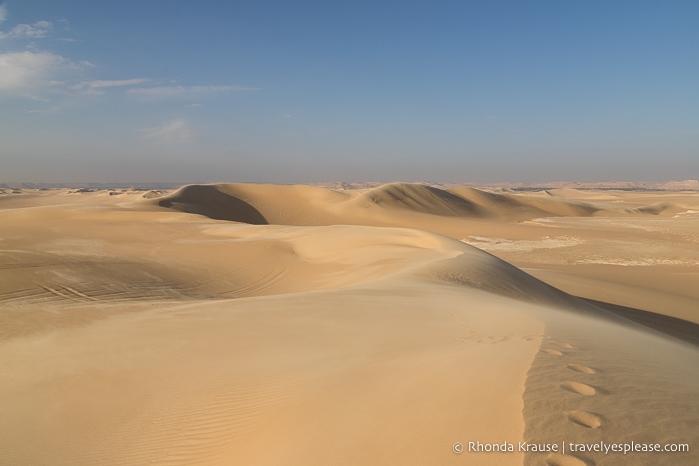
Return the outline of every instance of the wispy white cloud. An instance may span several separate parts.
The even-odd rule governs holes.
[[[191,104],[185,105],[184,108],[196,108],[203,107],[203,105],[199,103],[193,103]]]
[[[17,24],[7,32],[3,31],[0,31],[0,39],[25,38],[33,39],[46,37],[53,29],[53,23],[49,21],[39,21],[32,24]],[[7,8],[4,4],[0,6],[0,23],[4,22],[8,16],[8,12]]]
[[[39,21],[33,24],[19,24],[14,27],[8,32],[0,32],[0,39],[15,38],[40,38],[45,37],[53,28],[53,24],[48,21]]]
[[[86,94],[105,94],[104,88],[125,87],[143,84],[152,81],[148,78],[133,78],[135,79],[115,80],[103,80],[85,81],[71,87],[72,90],[80,91]]]
[[[20,52],[0,53],[0,91],[16,91],[25,92],[58,87],[62,84],[61,77],[82,70],[88,66],[87,62],[76,63],[59,55],[48,52],[39,52],[26,51]]]
[[[116,87],[131,86],[141,84],[151,81],[151,79],[147,78],[133,78],[135,79],[115,80],[96,80],[83,83],[89,87],[96,88]]]
[[[89,80],[85,72],[96,65],[86,61],[71,60],[55,53],[41,50],[33,39],[47,37],[54,29],[54,24],[49,21],[39,21],[32,24],[17,24],[6,30],[0,31],[0,39],[25,39],[24,46],[20,50],[10,47],[0,51],[0,96],[19,96],[46,101],[47,94],[70,96],[83,95],[98,95],[107,93],[111,89],[117,89],[130,94],[156,98],[172,96],[182,96],[257,90],[257,88],[232,85],[206,86],[185,86],[177,85],[176,81],[170,81],[169,85],[163,85],[166,81],[154,82],[149,78],[141,78],[110,80]],[[182,134],[189,138],[191,134],[183,121],[175,120],[160,128],[150,128],[145,137],[159,137],[163,139],[182,139]],[[8,9],[4,4],[0,4],[0,24],[8,19]],[[60,19],[57,23],[58,30],[69,29],[68,20]],[[8,41],[9,44],[23,43],[19,41]],[[74,40],[69,38],[58,38],[58,40]]]
[[[151,96],[171,96],[191,94],[237,91],[245,91],[260,90],[259,88],[229,85],[223,86],[171,86],[149,87],[144,87],[129,89],[127,92],[131,94]]]
[[[176,119],[159,126],[139,129],[139,131],[144,133],[143,138],[146,139],[152,139],[168,143],[178,143],[191,141],[193,138],[193,133],[188,123],[183,119]]]

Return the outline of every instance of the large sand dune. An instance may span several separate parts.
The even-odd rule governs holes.
[[[0,463],[14,465],[204,465],[457,464],[640,465],[699,464],[699,351],[695,333],[699,323],[699,198],[696,194],[558,190],[523,195],[462,188],[445,190],[413,184],[393,184],[365,190],[346,191],[304,186],[242,185],[191,185],[171,193],[135,191],[15,190],[0,194]],[[687,443],[693,449],[687,453],[596,453],[452,452],[453,443],[484,443],[595,443]]]
[[[444,217],[517,219],[550,216],[589,216],[604,209],[586,203],[551,197],[530,197],[488,192],[472,188],[456,188],[445,190],[417,184],[395,183],[371,189],[351,191],[337,191],[308,186],[238,185],[190,185],[155,201],[158,205],[214,218],[257,224],[279,224],[312,225],[341,222],[352,224],[384,224],[391,221],[406,222],[416,214]]]

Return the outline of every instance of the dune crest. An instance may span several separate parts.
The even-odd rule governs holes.
[[[473,188],[453,188],[445,190],[418,184],[395,183],[365,190],[341,191],[308,186],[242,185],[237,184],[189,185],[171,194],[150,200],[150,204],[179,211],[203,215],[213,219],[234,221],[255,224],[272,224],[305,226],[339,224],[390,225],[416,227],[427,221],[423,216],[469,219],[488,219],[504,221],[533,219],[541,217],[580,217],[622,215],[671,215],[683,211],[683,206],[664,203],[630,208],[621,208],[610,205],[595,205],[589,202],[568,199],[563,196],[525,196],[516,194],[488,192]]]

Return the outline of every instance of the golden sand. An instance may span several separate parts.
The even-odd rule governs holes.
[[[347,191],[305,186],[243,185],[188,186],[172,193],[7,190],[0,200],[0,465],[323,465],[527,464],[576,465],[699,464],[699,193],[552,190],[522,194],[490,192],[468,188],[440,189],[410,184],[393,184],[371,189]],[[453,443],[484,442],[689,443],[691,452],[642,454],[452,452]]]

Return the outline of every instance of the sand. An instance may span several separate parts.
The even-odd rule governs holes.
[[[172,192],[4,189],[0,204],[0,465],[336,465],[435,464],[661,465],[699,464],[699,193],[560,189],[516,194],[463,188],[443,189],[401,183],[349,191],[306,186],[242,185],[189,186]],[[688,443],[692,451],[683,453],[522,452],[517,443],[600,443]],[[514,452],[471,452],[468,443],[514,444]],[[466,446],[462,454],[452,451],[457,441]]]

